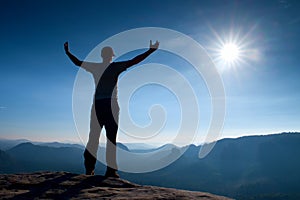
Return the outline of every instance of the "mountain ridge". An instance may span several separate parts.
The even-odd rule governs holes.
[[[210,193],[227,196],[233,198],[246,200],[255,199],[282,199],[293,200],[300,199],[300,160],[298,159],[300,152],[300,133],[284,133],[279,134],[223,139],[218,141],[210,153],[204,159],[199,159],[198,154],[201,146],[190,145],[186,147],[180,147],[167,145],[168,148],[159,148],[164,155],[179,150],[186,150],[182,156],[174,162],[164,168],[152,172],[135,174],[131,173],[120,172],[121,177],[132,182],[143,185],[151,185],[171,188],[210,192]],[[66,171],[79,174],[84,173],[83,160],[83,149],[69,147],[69,149],[49,148],[56,153],[51,154],[37,150],[33,151],[33,155],[27,154],[25,149],[21,149],[15,154],[9,151],[0,151],[0,173],[8,173],[33,172],[42,170],[55,171]],[[96,170],[96,174],[105,174],[105,165],[97,161]],[[98,155],[103,156],[103,147],[100,147]],[[155,158],[150,157],[148,162],[155,162]],[[139,161],[128,160],[128,162],[137,162]],[[15,159],[17,156],[24,160]],[[37,147],[45,150],[45,147]],[[40,151],[40,154],[35,152]]]

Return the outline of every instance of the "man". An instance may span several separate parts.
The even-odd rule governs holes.
[[[92,74],[93,76],[96,88],[91,113],[90,129],[89,138],[84,154],[84,163],[87,175],[93,175],[95,167],[101,129],[105,126],[107,138],[106,158],[107,166],[105,177],[120,177],[117,173],[116,150],[116,140],[118,128],[119,112],[119,107],[117,99],[117,83],[119,75],[130,67],[142,61],[152,53],[159,48],[159,44],[158,40],[154,45],[151,40],[149,50],[128,61],[116,62],[111,62],[114,55],[113,49],[110,47],[104,47],[101,51],[102,63],[94,63],[82,61],[80,60],[70,53],[68,42],[63,45],[66,53],[72,62],[77,66],[81,67]]]

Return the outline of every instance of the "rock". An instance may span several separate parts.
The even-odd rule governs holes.
[[[224,200],[229,198],[224,197],[202,192],[198,192],[151,186],[144,186],[132,183],[123,179],[115,178],[105,178],[99,175],[93,176],[81,175],[64,172],[37,172],[30,174],[22,174],[0,175],[0,199],[144,199],[142,200],[151,199],[185,199],[189,200],[196,199]]]

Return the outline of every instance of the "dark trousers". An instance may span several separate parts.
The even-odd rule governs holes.
[[[90,171],[94,170],[97,158],[97,153],[99,142],[100,134],[101,130],[104,126],[106,130],[107,141],[106,148],[106,161],[108,169],[113,169],[117,170],[116,153],[116,140],[118,128],[119,112],[119,107],[117,99],[101,99],[99,100],[95,100],[92,107],[91,116],[91,122],[89,138],[84,154],[86,171]]]

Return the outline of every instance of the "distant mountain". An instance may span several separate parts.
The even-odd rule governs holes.
[[[157,171],[138,175],[125,173],[121,176],[127,179],[139,183],[200,191],[208,191],[214,193],[228,196],[239,199],[300,199],[300,133],[285,133],[281,134],[260,136],[250,136],[233,139],[225,139],[218,141],[213,149],[208,156],[202,159],[197,158],[201,146],[190,145],[183,156],[167,167]]]
[[[127,146],[129,151],[131,152],[138,153],[147,153],[154,152],[160,150],[168,152],[170,152],[172,149],[179,148],[173,144],[166,144],[158,147],[150,146],[149,144],[149,146],[141,144],[136,145],[135,143],[126,143],[126,147]]]
[[[67,171],[75,173],[83,173],[84,171],[83,157],[84,147],[80,145],[75,144],[53,143],[43,143],[38,145],[30,142],[25,142],[18,145],[6,151],[0,151],[0,173],[8,173],[29,172],[33,172],[42,170],[57,171]],[[96,173],[104,173],[106,168],[101,162],[97,162],[97,168]],[[105,148],[99,146],[98,155],[104,157],[105,157]],[[129,151],[129,149],[124,145],[118,142],[117,145],[121,150]],[[105,160],[104,158],[101,160]]]
[[[81,149],[84,149],[85,147],[83,145],[77,144],[64,143],[56,142],[45,142],[47,143],[41,142],[34,142],[32,143],[38,145],[42,146],[55,147],[57,148],[62,147],[73,147]]]
[[[157,148],[155,146],[143,143],[124,143],[125,146],[132,151],[133,150],[146,150],[153,149]]]
[[[0,150],[3,150],[4,151],[9,149],[19,144],[27,142],[31,142],[29,140],[23,139],[14,140],[4,139],[0,139]]]
[[[0,173],[10,173],[11,171],[12,166],[14,165],[13,160],[7,153],[1,150],[0,151]]]
[[[133,165],[143,165],[147,166],[154,162],[158,162],[162,159],[173,154],[177,154],[185,150],[184,154],[177,160],[170,165],[155,172],[137,174],[120,172],[121,177],[136,183],[143,184],[199,191],[204,191],[216,194],[228,196],[237,199],[271,199],[300,199],[300,133],[284,133],[280,134],[259,136],[250,136],[233,139],[223,139],[217,142],[214,148],[205,158],[199,160],[198,155],[201,146],[190,145],[182,148],[169,144],[150,150],[154,152],[146,155],[146,162],[142,164],[140,160],[128,160],[125,154],[129,151],[136,152],[127,148],[126,145],[118,144],[119,147],[125,151],[118,152],[119,162],[128,162]],[[74,173],[83,173],[83,148],[75,146],[65,146],[60,144],[56,144],[51,146],[37,145],[30,143],[23,143],[5,151],[0,151],[0,173],[30,172],[43,170],[56,171],[68,171]],[[103,174],[105,171],[105,166],[98,161],[96,170],[96,174]],[[105,148],[99,147],[98,155],[105,161]],[[159,153],[155,153],[159,149]]]
[[[13,172],[32,172],[42,170],[50,170],[63,171],[67,169],[71,171],[83,171],[82,169],[83,163],[82,158],[83,150],[79,148],[71,147],[58,147],[60,148],[44,146],[36,145],[28,142],[27,143],[23,143],[16,146],[11,149],[7,150],[6,152],[13,160],[15,164],[11,167]]]

